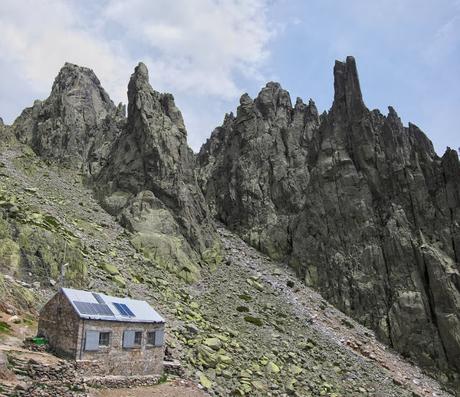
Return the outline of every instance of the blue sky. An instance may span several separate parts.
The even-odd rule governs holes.
[[[10,124],[24,107],[48,96],[53,80],[63,63],[68,61],[93,68],[114,102],[126,102],[126,87],[134,66],[141,60],[149,66],[151,82],[155,89],[173,93],[185,119],[191,145],[196,151],[216,126],[220,125],[225,113],[235,110],[242,93],[248,92],[253,98],[268,80],[278,81],[290,92],[293,100],[297,97],[315,100],[320,111],[329,109],[333,96],[333,81],[332,70],[334,61],[353,54],[357,61],[364,98],[369,109],[378,108],[386,114],[388,105],[394,106],[405,124],[410,121],[419,126],[432,140],[439,155],[448,147],[460,148],[460,132],[456,112],[460,110],[460,0],[383,0],[376,2],[361,0],[177,0],[101,0],[97,2],[86,0],[1,0],[0,8],[0,117]]]

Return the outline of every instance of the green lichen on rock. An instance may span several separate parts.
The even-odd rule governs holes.
[[[20,284],[12,281],[6,278],[0,273],[0,303],[4,303],[7,302],[15,307],[25,311],[35,308],[37,303],[37,297],[31,289]]]
[[[213,383],[212,382],[205,374],[200,374],[199,378],[200,380],[201,385],[206,389],[210,389],[211,388]]]
[[[204,262],[208,267],[210,270],[214,270],[219,266],[222,261],[222,253],[220,244],[217,241],[212,247],[204,251],[202,255],[202,258]]]
[[[118,274],[113,277],[112,278],[112,279],[119,287],[124,288],[126,285],[126,281],[122,276]]]
[[[16,242],[9,238],[0,239],[0,269],[14,275],[17,275],[19,271],[20,259],[20,247]]]
[[[280,369],[278,365],[271,361],[269,361],[266,366],[266,369],[268,373],[272,374],[276,374],[280,372]]]
[[[0,217],[0,239],[10,238],[11,236],[11,232],[9,223],[1,216]],[[1,201],[1,197],[0,199]]]
[[[190,255],[185,252],[183,248],[183,240],[177,237],[158,233],[137,233],[131,240],[133,246],[147,258],[150,259],[161,267],[175,274],[188,283],[192,283],[198,280],[200,276],[200,268],[190,259]]]
[[[38,280],[58,279],[61,273],[61,269],[64,264],[67,264],[65,271],[65,284],[69,286],[80,286],[84,285],[87,274],[87,266],[84,259],[78,242],[69,243],[62,236],[37,226],[22,225],[20,231],[17,242],[21,250],[21,270],[33,273]]]
[[[38,211],[15,197],[13,193],[7,193],[3,189],[0,193],[4,204],[0,212],[0,267],[5,272],[18,277],[24,274],[33,274],[36,279],[41,282],[51,279],[58,279],[61,273],[61,267],[66,264],[66,270],[65,279],[69,286],[83,286],[87,273],[87,268],[81,252],[82,248],[79,240],[57,220],[54,216]],[[10,212],[12,208],[16,208],[14,212]]]
[[[103,263],[101,266],[101,267],[104,271],[108,273],[112,276],[118,275],[119,274],[119,270],[118,269],[115,265],[107,263]]]
[[[204,340],[203,339],[203,344],[213,349],[214,350],[219,350],[222,346],[222,341],[218,338],[214,337],[212,338],[208,338]]]

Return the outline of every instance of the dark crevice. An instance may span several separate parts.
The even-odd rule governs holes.
[[[434,298],[432,293],[432,289],[430,283],[430,278],[426,262],[425,261],[423,253],[421,253],[422,267],[423,265],[422,274],[421,272],[424,290],[427,300],[429,312],[430,317],[436,330],[436,334],[440,342],[443,351],[444,357],[447,360],[448,355],[442,338],[440,334],[438,321],[435,306]],[[415,255],[416,248],[412,242],[412,246]]]

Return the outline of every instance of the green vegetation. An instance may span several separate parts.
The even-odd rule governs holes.
[[[3,321],[0,321],[0,333],[7,334],[11,332],[11,326],[7,323]]]
[[[18,244],[14,241],[9,238],[0,239],[0,268],[7,272],[11,274],[17,275],[19,271],[20,257],[20,248]]]
[[[61,272],[61,266],[66,263],[68,264],[65,273],[65,277],[67,285],[77,287],[83,285],[87,276],[87,267],[78,242],[68,243],[66,239],[56,233],[34,226],[23,225],[18,238],[18,243],[23,254],[21,266],[28,271],[33,272],[38,280],[58,279]]]

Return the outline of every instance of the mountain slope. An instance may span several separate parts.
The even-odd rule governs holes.
[[[306,105],[299,99],[293,108],[288,93],[275,83],[269,83],[254,101],[244,94],[236,116],[227,114],[223,126],[217,129],[195,159],[187,144],[183,119],[170,94],[159,94],[150,85],[146,66],[139,63],[128,85],[128,119],[121,106],[116,109],[90,69],[66,64],[57,77],[49,98],[24,111],[12,127],[0,125],[1,140],[1,267],[7,276],[0,280],[3,302],[31,312],[54,291],[66,261],[65,284],[150,299],[170,321],[170,347],[186,366],[188,376],[198,379],[215,395],[281,395],[286,392],[299,395],[410,395],[413,388],[397,375],[398,368],[417,374],[393,355],[384,356],[383,347],[370,338],[365,342],[379,347],[376,356],[390,359],[374,360],[368,350],[361,351],[363,329],[331,307],[288,274],[281,263],[272,264],[223,230],[218,234],[210,212],[249,243],[278,260],[287,261],[305,283],[320,291],[334,305],[376,331],[377,337],[418,362],[449,385],[458,386],[459,346],[459,164],[456,152],[449,150],[441,160],[424,134],[416,126],[403,127],[392,107],[388,116],[367,109],[363,102],[354,58],[335,65],[335,99],[331,110],[320,117],[312,100]],[[349,344],[337,343],[341,335],[354,335]],[[416,394],[429,395],[430,381],[425,379],[428,391],[416,387]],[[329,309],[338,322],[321,311]],[[224,253],[227,265],[220,264]]]
[[[172,95],[159,93],[153,90],[149,83],[148,70],[142,63],[137,66],[128,85],[128,116],[126,120],[124,106],[115,107],[92,70],[66,63],[55,79],[50,96],[44,102],[36,101],[33,107],[24,110],[10,129],[20,141],[27,144],[41,157],[81,173],[105,209],[117,218],[121,224],[133,233],[132,242],[149,257],[161,262],[190,282],[198,279],[201,266],[213,266],[218,262],[219,250],[216,233],[201,192],[195,178],[193,153],[187,145],[186,132],[180,111],[175,106]]]
[[[460,363],[460,268],[458,261],[460,246],[460,167],[457,153],[449,148],[441,159],[437,156],[429,139],[413,123],[405,128],[392,107],[386,117],[377,110],[369,111],[363,102],[355,60],[349,56],[345,62],[336,62],[334,69],[335,96],[331,110],[318,118],[313,103],[306,107],[299,99],[293,108],[288,93],[270,82],[253,102],[245,93],[241,99],[236,117],[228,117],[202,148],[198,157],[202,188],[217,218],[255,247],[275,258],[286,259],[305,283],[321,292],[334,305],[376,331],[380,339],[439,375],[459,385]]]
[[[272,262],[225,229],[219,228],[225,260],[213,273],[204,268],[201,282],[189,284],[135,250],[130,243],[130,234],[94,200],[77,172],[44,162],[25,146],[14,142],[2,143],[0,152],[2,201],[0,207],[2,223],[10,233],[8,238],[16,244],[21,254],[15,268],[7,261],[17,251],[3,251],[1,258],[3,281],[0,291],[2,305],[22,316],[27,311],[35,312],[57,289],[50,278],[58,278],[65,251],[68,258],[84,258],[85,271],[74,272],[74,261],[66,273],[65,285],[146,299],[167,318],[167,344],[169,352],[181,361],[187,376],[206,386],[211,395],[281,396],[286,393],[301,396],[327,395],[332,396],[448,396],[436,383],[376,341],[372,333],[335,309],[316,293],[301,286],[292,270],[280,263]],[[27,301],[21,298],[20,282],[27,282]],[[65,242],[62,247],[56,246],[60,236]],[[30,263],[36,264],[31,273]],[[27,232],[27,240],[20,237]]]

